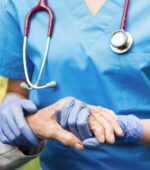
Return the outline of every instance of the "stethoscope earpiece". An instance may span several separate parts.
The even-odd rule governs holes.
[[[32,87],[29,86],[26,82],[22,82],[20,85],[21,88],[24,89],[29,90],[38,89],[51,88],[55,88],[57,86],[57,82],[56,81],[52,81],[43,86],[39,86],[35,85]]]
[[[56,81],[52,81],[48,83],[47,82],[46,86],[51,88],[55,88],[57,86],[57,82]]]
[[[23,82],[19,84],[21,85],[20,86],[22,89],[31,90],[31,89],[28,85],[27,83]]]
[[[123,30],[119,30],[115,32],[114,32],[111,37],[110,40],[110,47],[113,52],[118,54],[122,54],[127,52],[132,47],[133,43],[133,38],[131,34],[127,32],[126,32]]]

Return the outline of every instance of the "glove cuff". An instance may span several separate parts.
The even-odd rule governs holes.
[[[21,96],[19,96],[14,94],[11,94],[7,95],[4,99],[2,103],[4,104],[4,105],[17,100],[21,100],[22,99]]]
[[[120,142],[135,143],[139,143],[142,139],[144,135],[144,128],[140,121],[140,119],[133,115],[129,115],[127,116],[118,116],[118,118],[119,122],[124,134],[124,136],[120,138],[119,139]]]

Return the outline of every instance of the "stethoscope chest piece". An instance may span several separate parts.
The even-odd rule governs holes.
[[[133,38],[131,34],[120,29],[120,30],[117,31],[113,33],[110,39],[110,47],[112,51],[118,54],[122,54],[127,52],[132,47],[133,43]]]

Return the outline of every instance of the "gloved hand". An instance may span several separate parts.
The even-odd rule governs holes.
[[[118,118],[119,123],[121,128],[123,132],[123,136],[121,137],[116,137],[116,143],[139,143],[142,139],[144,135],[144,130],[143,126],[140,121],[136,116],[132,115],[119,115]],[[100,144],[95,138],[90,138],[88,139],[87,139],[83,141],[83,145],[87,148],[95,148],[101,145]]]
[[[126,115],[128,116],[123,115],[119,115],[118,118],[119,123],[123,131],[123,137],[119,138],[117,138],[117,142],[134,143],[139,143],[142,139],[144,135],[144,128],[140,121],[136,116],[132,115]]]
[[[89,148],[95,148],[100,146],[100,144],[89,129],[88,124],[88,118],[90,114],[90,110],[86,107],[86,105],[82,103],[78,104],[76,104],[75,99],[71,99],[73,100],[67,102],[64,107],[60,110],[56,111],[56,116],[57,120],[61,126],[67,130],[72,132],[73,133],[81,139],[82,139],[84,147]],[[136,117],[132,115],[128,115],[130,116],[118,116],[118,120],[121,128],[123,132],[123,136],[121,137],[115,137],[117,138],[117,142],[130,142],[135,143],[140,141],[143,135],[144,131],[142,125],[140,124],[140,120]]]
[[[5,144],[8,144],[16,146],[18,145],[25,146],[38,146],[40,141],[38,139],[34,134],[28,125],[25,119],[25,115],[27,115],[37,111],[37,109],[35,105],[29,100],[23,99],[21,97],[14,95],[8,95],[0,106],[0,141]]]
[[[56,118],[59,124],[65,129],[72,132],[74,134],[82,140],[84,140],[88,138],[92,137],[92,134],[88,126],[88,118],[90,114],[90,110],[88,109],[84,103],[80,103],[76,104],[76,102],[74,98],[73,98],[67,102],[61,110],[57,110],[56,113]]]
[[[63,128],[71,132],[81,139],[83,142],[84,147],[89,148],[95,148],[101,144],[94,138],[92,133],[89,128],[88,123],[88,119],[90,115],[90,111],[86,106],[84,103],[76,103],[76,100],[73,98],[67,102],[61,110],[58,110],[55,112],[57,121]]]

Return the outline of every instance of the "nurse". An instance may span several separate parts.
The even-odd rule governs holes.
[[[28,99],[33,103],[29,104],[30,108],[26,107],[26,112],[36,112],[34,104],[39,108],[43,108],[67,96],[73,96],[81,101],[96,106],[98,105],[113,111],[118,115],[122,114],[125,115],[134,114],[138,123],[137,129],[141,126],[139,140],[149,127],[150,96],[149,73],[150,60],[149,57],[149,25],[150,14],[142,15],[148,11],[150,5],[145,1],[136,1],[131,0],[128,17],[127,28],[134,38],[134,45],[130,51],[122,55],[115,54],[110,50],[109,41],[112,32],[118,29],[121,19],[124,5],[124,1],[109,0],[105,1],[101,9],[92,17],[84,1],[80,0],[72,1],[64,0],[63,2],[49,1],[48,2],[55,14],[55,21],[54,30],[46,66],[40,83],[43,84],[49,80],[55,80],[58,84],[57,88],[30,91]],[[52,169],[57,170],[61,169],[80,170],[107,169],[118,170],[122,169],[127,170],[140,169],[148,170],[150,167],[149,155],[150,157],[150,147],[135,142],[136,144],[126,143],[123,145],[118,142],[113,145],[105,144],[94,150],[85,150],[82,152],[67,147],[55,141],[49,140],[41,155],[41,164],[44,169]],[[19,87],[19,83],[25,79],[22,60],[23,28],[26,15],[31,8],[38,3],[35,1],[5,1],[1,0],[1,5],[0,20],[1,24],[0,31],[0,74],[11,79],[10,91],[19,94],[27,95],[27,91],[22,91]],[[32,21],[32,25],[30,29],[30,35],[28,41],[28,49],[27,53],[28,59],[28,69],[30,77],[34,83],[38,75],[44,49],[44,45],[45,35],[47,31],[47,24],[48,16],[43,12],[36,15],[36,19]],[[39,113],[30,117],[27,121],[33,131],[36,135],[36,128],[32,117],[38,115],[42,115]],[[35,145],[39,142],[31,131],[30,136]],[[148,119],[141,122],[137,117],[144,119]],[[21,100],[22,107],[25,104]],[[14,88],[17,83],[18,89]],[[10,100],[5,100],[7,104]],[[120,120],[126,120],[125,117]],[[61,109],[61,116],[63,114]]]

